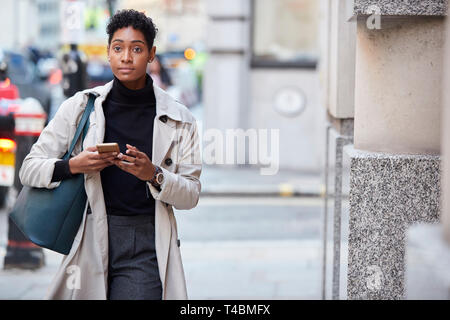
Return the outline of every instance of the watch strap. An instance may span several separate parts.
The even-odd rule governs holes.
[[[155,166],[155,171],[153,177],[149,180],[150,184],[151,184],[155,187],[157,188],[160,187],[160,184],[157,182],[156,177],[158,174],[163,172],[161,168],[159,166]]]

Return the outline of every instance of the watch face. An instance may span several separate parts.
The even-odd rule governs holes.
[[[158,184],[162,184],[164,179],[164,177],[162,173],[159,173],[158,175],[157,173],[156,180]]]

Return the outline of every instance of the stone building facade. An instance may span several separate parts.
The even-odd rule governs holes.
[[[348,241],[345,247],[347,257],[344,277],[339,272],[343,264],[340,258],[341,238],[341,207],[337,204],[342,194],[340,172],[336,169],[334,224],[333,235],[334,243],[333,276],[331,290],[333,299],[402,299],[407,297],[406,288],[407,270],[410,266],[407,261],[408,236],[411,228],[422,223],[437,223],[440,219],[441,185],[441,159],[443,71],[447,1],[408,1],[354,0],[338,1],[328,0],[330,28],[328,75],[327,106],[331,130],[338,130],[338,137],[334,143],[341,148],[345,143],[344,154],[349,160],[349,205],[347,233]],[[342,281],[347,289],[342,295]],[[337,167],[341,158],[336,157]],[[342,127],[349,129],[342,133]]]

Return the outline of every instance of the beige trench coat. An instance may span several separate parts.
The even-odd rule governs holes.
[[[201,171],[199,140],[196,121],[189,110],[175,100],[159,87],[154,85],[156,100],[157,115],[154,120],[152,162],[162,168],[165,179],[159,193],[150,183],[146,183],[156,202],[155,225],[155,243],[160,276],[163,288],[163,299],[187,299],[187,292],[177,233],[177,226],[172,207],[182,210],[194,208],[197,204],[201,187],[199,179]],[[92,214],[86,215],[87,204],[81,224],[69,254],[65,256],[47,292],[46,299],[107,299],[108,247],[108,227],[100,173],[85,174],[85,187]],[[90,126],[83,144],[84,149],[104,141],[105,121],[102,104],[112,86],[112,81],[105,85],[79,92],[61,105],[54,117],[45,128],[25,159],[19,173],[22,184],[37,187],[56,188],[61,182],[51,182],[55,162],[62,157],[68,148],[88,99],[88,93],[93,93],[97,96],[94,109],[90,116]],[[79,141],[74,149],[73,156],[81,152],[81,145]],[[169,167],[164,161],[169,156],[173,161]]]

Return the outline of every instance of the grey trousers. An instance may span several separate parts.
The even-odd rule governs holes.
[[[162,287],[160,279],[156,253],[155,248],[155,231],[154,216],[141,215],[139,216],[121,216],[107,215],[108,221],[109,249],[108,286],[108,300],[162,300]]]

